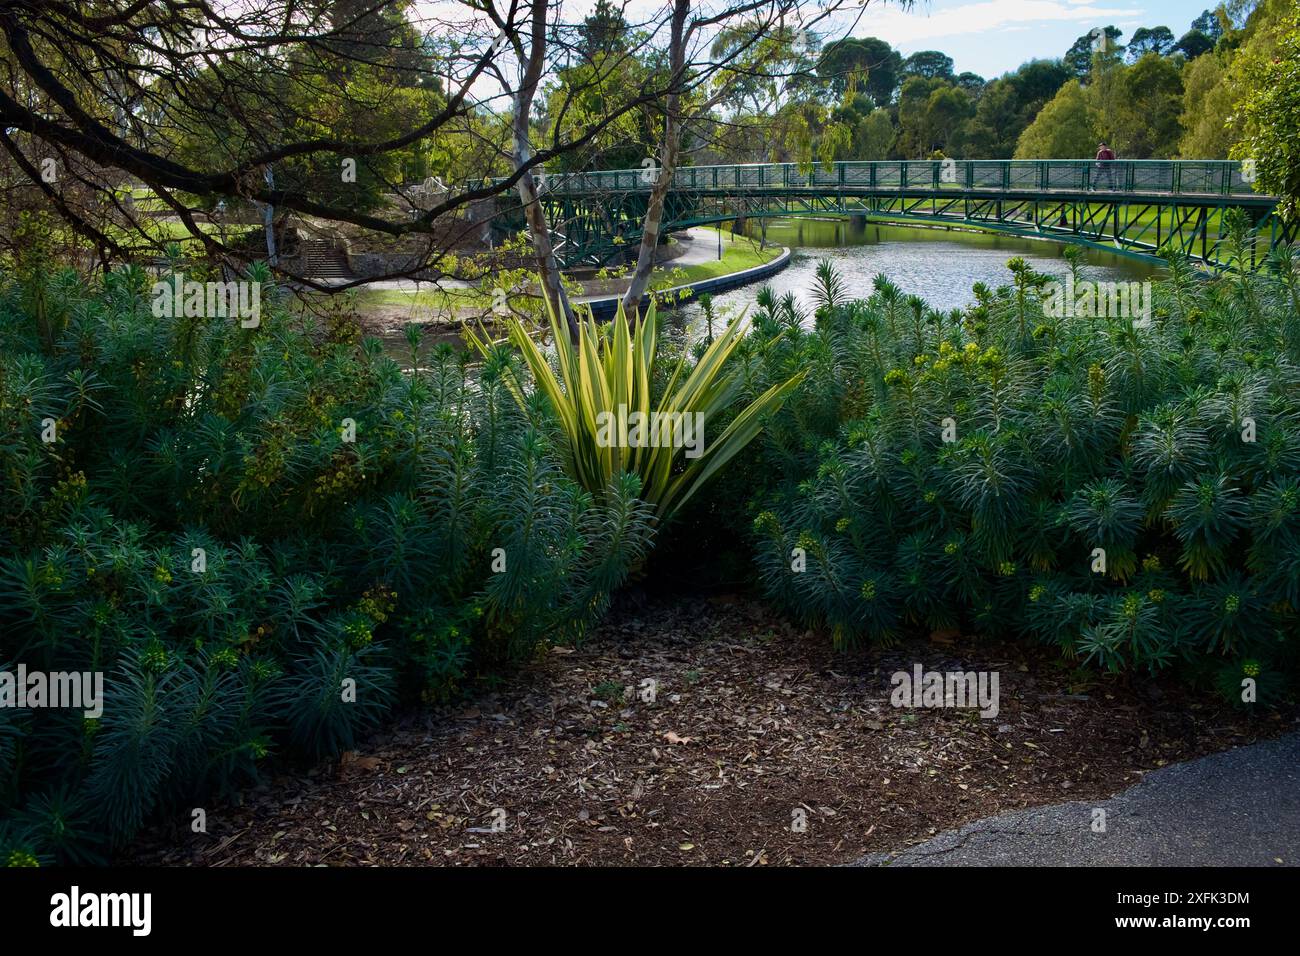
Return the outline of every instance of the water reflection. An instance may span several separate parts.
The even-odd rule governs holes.
[[[1027,260],[1037,271],[1063,277],[1069,272],[1062,243],[956,229],[889,226],[841,219],[787,219],[767,222],[767,242],[792,247],[792,261],[782,272],[757,283],[713,296],[715,317],[724,320],[742,311],[751,312],[760,288],[769,284],[779,297],[791,291],[810,315],[813,310],[811,295],[818,261],[828,257],[835,265],[850,296],[863,298],[871,293],[874,276],[883,273],[906,294],[917,294],[935,307],[946,311],[973,303],[972,286],[978,281],[994,287],[1011,282],[1006,260],[1018,256]],[[1096,281],[1131,281],[1152,278],[1157,266],[1101,250],[1085,249],[1084,277]],[[703,318],[698,304],[687,304],[664,324],[665,332],[695,339],[703,334]],[[394,328],[380,335],[389,354],[404,366],[409,366],[409,353],[402,330]],[[442,341],[464,348],[459,334],[443,330],[426,335],[420,356]],[[754,223],[750,231],[757,238],[761,224]]]
[[[750,310],[762,285],[770,285],[779,297],[791,291],[809,313],[812,309],[811,291],[818,262],[827,257],[834,263],[850,296],[869,296],[873,278],[882,272],[906,294],[916,294],[943,311],[963,307],[973,303],[972,286],[978,281],[994,287],[1010,283],[1011,275],[1005,262],[1019,255],[1041,272],[1063,277],[1068,271],[1063,244],[980,232],[855,223],[844,219],[793,219],[769,221],[766,241],[791,247],[794,251],[790,265],[766,281],[713,296],[715,313],[733,315],[740,309]],[[1095,281],[1130,281],[1152,278],[1157,266],[1108,252],[1086,249],[1084,276]],[[698,304],[681,310],[693,337],[701,319]],[[750,234],[758,236],[758,225],[751,225]]]

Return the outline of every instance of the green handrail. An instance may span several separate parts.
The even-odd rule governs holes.
[[[680,167],[675,174],[676,186],[712,189],[774,190],[861,189],[875,192],[952,189],[954,182],[971,192],[999,192],[1022,191],[1050,193],[1084,192],[1096,185],[1107,192],[1149,195],[1185,195],[1271,198],[1257,192],[1241,173],[1241,163],[1229,160],[1115,160],[1103,163],[1095,160],[953,160],[955,177],[939,179],[943,161],[840,161],[828,168],[821,164],[738,164]],[[615,190],[629,191],[648,190],[652,184],[641,169],[596,171],[584,173],[549,173],[544,177],[546,193],[576,194]],[[921,176],[914,171],[917,166],[927,167]]]

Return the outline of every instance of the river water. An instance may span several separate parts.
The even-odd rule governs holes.
[[[767,284],[780,296],[792,291],[810,317],[813,311],[811,294],[819,261],[828,258],[836,265],[849,297],[869,297],[874,277],[882,273],[905,293],[918,295],[935,307],[946,311],[973,303],[972,285],[980,281],[994,288],[1012,281],[1006,262],[1017,255],[1027,260],[1036,270],[1063,278],[1068,271],[1063,244],[966,230],[851,223],[848,219],[786,219],[767,222],[766,242],[792,248],[792,260],[781,272],[751,285],[714,295],[715,322],[754,310],[756,295]],[[1153,277],[1156,265],[1090,248],[1085,250],[1084,277],[1096,281],[1139,281]],[[704,322],[698,304],[686,304],[665,324],[665,332],[693,340],[704,334]],[[397,328],[382,335],[387,351],[405,367],[409,364],[404,336]],[[427,335],[424,348],[443,341],[461,344],[458,332]],[[759,236],[759,223],[750,223],[752,237]]]
[[[729,317],[740,310],[752,310],[758,291],[769,284],[779,297],[792,291],[809,314],[813,311],[811,295],[818,261],[828,258],[834,263],[851,298],[871,295],[873,277],[882,273],[905,293],[919,295],[934,307],[946,310],[967,306],[975,300],[970,288],[978,281],[995,288],[1012,280],[1006,261],[1019,255],[1041,272],[1063,277],[1069,271],[1062,244],[972,231],[868,224],[855,227],[846,219],[790,219],[768,221],[766,242],[792,247],[792,260],[784,270],[760,282],[713,296],[716,315]],[[1132,281],[1152,278],[1156,266],[1119,255],[1086,249],[1084,277],[1096,281]],[[700,317],[698,305],[691,305],[681,310],[693,332]],[[751,236],[758,237],[758,224],[750,224]]]

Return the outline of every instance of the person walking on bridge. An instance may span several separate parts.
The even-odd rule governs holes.
[[[1104,141],[1099,144],[1096,156],[1098,176],[1095,186],[1099,187],[1102,174],[1104,173],[1108,189],[1114,189],[1114,176],[1113,163],[1117,157],[1115,153]]]

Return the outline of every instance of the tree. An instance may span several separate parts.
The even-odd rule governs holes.
[[[1126,49],[1130,62],[1135,62],[1147,53],[1162,55],[1172,52],[1175,44],[1175,38],[1171,30],[1165,26],[1158,26],[1153,28],[1140,27],[1134,33]]]
[[[1248,80],[1240,107],[1244,136],[1231,150],[1232,158],[1254,161],[1257,173],[1257,189],[1279,195],[1279,213],[1291,222],[1300,221],[1300,15],[1292,14],[1271,30],[1260,29],[1255,43],[1242,50],[1243,74]]]
[[[986,85],[985,79],[977,74],[968,71],[962,73],[956,77],[956,85],[967,92],[974,98],[978,98],[982,93]]]
[[[1213,42],[1217,42],[1224,32],[1222,20],[1217,12],[1207,9],[1191,22],[1191,29],[1205,35]]]
[[[902,83],[898,99],[897,112],[899,133],[895,146],[897,153],[903,158],[927,158],[933,149],[930,140],[926,116],[930,94],[945,84],[942,80],[926,78],[918,75],[911,75]]]
[[[782,79],[789,81],[785,87],[797,96],[813,89],[806,81],[813,73],[811,60],[805,54],[815,27],[838,10],[836,1],[820,7],[810,19],[800,18],[796,0],[774,0],[769,3],[740,0],[719,9],[705,9],[696,4],[696,14],[691,17],[691,0],[673,0],[667,49],[669,82],[663,102],[663,132],[645,213],[637,259],[622,303],[629,315],[636,313],[646,292],[660,238],[664,206],[676,169],[686,126],[704,116],[733,92],[737,84],[765,76],[774,90]],[[849,143],[851,132],[837,124],[823,133],[820,149],[824,162]],[[697,89],[708,91],[688,106],[685,98]],[[797,65],[793,73],[787,68],[793,57]],[[788,25],[794,19],[799,27]]]
[[[580,37],[577,52],[585,61],[594,61],[603,54],[627,52],[629,26],[622,10],[616,7],[608,0],[598,0],[592,13],[585,17],[579,30]]]
[[[1214,49],[1215,43],[1209,36],[1198,30],[1190,30],[1182,36],[1174,47],[1172,52],[1181,53],[1188,61],[1193,60],[1205,53]]]
[[[1030,60],[1006,77],[1015,89],[1024,125],[1028,125],[1045,104],[1051,100],[1070,77],[1069,69],[1060,61],[1052,60]]]
[[[1015,159],[1050,159],[1091,158],[1101,137],[1100,117],[1078,80],[1069,80],[1056,94],[1021,135],[1015,151]]]
[[[627,112],[608,123],[602,123],[607,111],[623,99],[623,91],[652,85],[663,86],[667,81],[639,58],[626,52],[608,52],[593,46],[591,58],[559,71],[546,97],[545,124],[552,139],[571,140],[579,137],[585,129],[600,126],[602,131],[584,149],[567,152],[552,167],[563,172],[603,168],[622,169],[639,167],[643,159],[652,155],[659,136],[658,116],[648,109]]]
[[[1065,54],[1063,61],[1072,76],[1081,80],[1088,80],[1093,70],[1094,54],[1104,54],[1115,56],[1122,52],[1123,46],[1118,41],[1124,32],[1111,25],[1095,29],[1077,39]]]
[[[837,99],[842,97],[850,86],[869,95],[876,106],[885,106],[891,102],[902,78],[903,57],[886,42],[875,37],[857,38],[848,37],[828,44],[823,48],[816,69],[817,75],[827,81],[831,92]]]
[[[899,123],[900,131],[897,147],[905,158],[928,158],[937,151],[949,155],[960,153],[964,140],[964,127],[967,120],[974,115],[975,107],[969,93],[945,80],[914,75],[905,80],[899,100]]]
[[[907,57],[903,64],[903,76],[918,76],[930,79],[953,79],[953,62],[952,58],[939,51],[928,50],[915,53]]]
[[[1014,152],[1018,138],[1026,126],[1021,117],[1020,102],[1016,85],[1010,79],[1000,78],[989,83],[979,99],[974,116],[968,125],[966,143],[967,154],[974,158],[1009,159]]]
[[[1287,0],[1262,0],[1252,11],[1248,20],[1240,27],[1234,25],[1241,12],[1220,5],[1212,16],[1220,37],[1214,51],[1187,64],[1184,70],[1184,90],[1181,119],[1185,132],[1179,146],[1180,155],[1188,159],[1228,157],[1233,146],[1245,136],[1240,105],[1250,89],[1258,90],[1261,67],[1271,62],[1282,24],[1293,8]],[[1196,22],[1203,26],[1204,13]]]
[[[1237,139],[1232,115],[1237,92],[1236,83],[1229,83],[1224,61],[1228,56],[1215,53],[1200,57],[1183,68],[1184,88],[1180,121],[1185,130],[1179,144],[1179,156],[1186,159],[1227,159],[1230,149]]]
[[[1098,83],[1088,89],[1100,114],[1104,134],[1120,156],[1133,159],[1166,158],[1176,156],[1182,129],[1179,119],[1183,95],[1182,78],[1177,64],[1155,53],[1147,53],[1131,66],[1115,68],[1114,83]]]
[[[526,132],[530,117],[517,124],[508,107],[518,90],[493,61],[522,53],[534,4],[513,4],[504,14],[481,0],[445,4],[416,32],[404,2],[268,0],[252,5],[193,0],[183,4],[137,3],[113,6],[52,0],[39,6],[7,4],[0,15],[6,70],[0,73],[0,144],[20,169],[43,157],[56,157],[64,172],[76,171],[93,192],[95,203],[71,203],[63,182],[42,194],[72,228],[100,242],[116,261],[129,261],[142,244],[161,252],[156,216],[121,200],[126,184],[142,184],[213,265],[243,266],[259,254],[237,229],[232,236],[206,228],[202,217],[220,201],[233,212],[257,206],[274,222],[293,214],[394,249],[391,268],[376,279],[458,269],[452,248],[482,228],[466,214],[471,207],[510,195],[524,173],[512,163],[514,134]],[[406,176],[421,177],[453,145],[474,177],[426,201],[412,194]],[[599,126],[530,154],[530,167],[559,156],[600,134]],[[601,120],[611,122],[655,96],[645,88],[623,93]],[[328,288],[276,261],[278,273],[317,288]],[[112,230],[96,229],[97,208],[112,210]]]
[[[1015,71],[988,83],[979,97],[975,114],[967,126],[966,134],[965,155],[976,158],[1009,159],[1014,153],[1019,136],[1070,77],[1070,73],[1060,60],[1033,60],[1023,64]]]
[[[971,95],[960,87],[945,85],[933,90],[926,104],[925,127],[932,146],[932,151],[938,151],[948,155],[961,155],[964,143],[965,124],[974,115],[975,107]]]
[[[887,159],[896,139],[896,132],[889,110],[879,107],[860,119],[853,133],[852,159],[862,161],[878,161]]]

